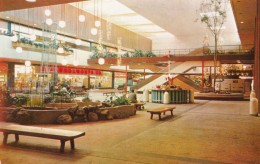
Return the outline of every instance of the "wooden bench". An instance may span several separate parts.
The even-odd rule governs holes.
[[[137,103],[130,103],[133,104],[136,110],[140,110],[145,108],[144,107],[145,103],[141,102]]]
[[[171,107],[162,107],[149,110],[146,111],[150,113],[151,113],[151,119],[153,119],[153,114],[158,114],[159,118],[160,121],[161,119],[161,113],[164,113],[165,116],[165,112],[170,111],[171,112],[171,116],[173,116],[173,110],[177,107],[173,106]]]
[[[15,136],[15,141],[18,142],[19,140],[19,135],[31,136],[36,137],[40,137],[44,138],[55,139],[60,140],[61,145],[60,148],[60,153],[64,153],[65,143],[66,141],[70,141],[72,151],[75,147],[74,139],[85,135],[85,132],[74,131],[55,129],[45,128],[29,126],[18,125],[12,124],[8,124],[10,125],[4,125],[0,127],[0,131],[2,131],[4,136],[3,140],[3,144],[6,145],[7,143],[8,135],[10,134],[14,134]]]

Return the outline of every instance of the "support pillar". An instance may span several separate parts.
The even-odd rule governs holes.
[[[255,25],[255,47],[255,52],[254,57],[255,55],[254,72],[254,89],[256,93],[256,96],[259,101],[260,97],[260,80],[259,75],[260,65],[260,0],[257,0],[257,11]],[[259,102],[258,104],[258,110],[260,109]]]
[[[125,90],[127,93],[128,80],[128,74],[127,65],[126,63],[126,68],[125,73],[126,71],[126,77]]]
[[[204,92],[204,58],[203,56],[202,63],[202,92]]]

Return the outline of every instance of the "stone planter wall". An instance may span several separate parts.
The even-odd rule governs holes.
[[[88,105],[95,106],[100,106],[103,104],[100,102],[77,102],[77,104],[79,107],[90,106]]]
[[[3,115],[4,121],[11,122],[15,122],[21,124],[53,124],[57,123],[62,124],[67,124],[79,122],[84,122],[88,121],[89,122],[103,120],[107,120],[127,118],[136,114],[136,109],[135,111],[134,105],[125,105],[113,107],[109,107],[99,108],[96,106],[85,106],[82,108],[80,108],[76,105],[71,103],[68,105],[75,105],[72,107],[63,109],[55,108],[50,109],[49,107],[45,109],[41,108],[37,109],[38,108],[31,108],[25,109],[21,107],[7,108],[3,111]],[[64,104],[67,105],[69,104]]]
[[[57,109],[55,110],[27,110],[28,112],[31,116],[32,120],[32,124],[53,124],[57,123],[56,121],[59,116],[64,114],[68,114],[68,109]]]
[[[77,103],[49,103],[44,106],[49,107],[65,108],[69,108],[77,105]]]
[[[120,106],[110,107],[100,108],[100,110],[108,110],[108,113],[114,118],[126,118],[130,116],[132,116],[136,114],[136,108],[135,110],[134,105],[124,105]]]

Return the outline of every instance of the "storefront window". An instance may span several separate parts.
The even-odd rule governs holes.
[[[114,88],[119,89],[119,88],[123,88],[125,86],[126,80],[126,73],[116,72],[115,71],[114,77],[115,75],[114,84]]]
[[[14,83],[15,88],[15,92],[32,93],[39,91],[40,88],[47,92],[49,92],[50,83],[53,75],[49,74],[44,75],[40,73],[40,66],[33,66],[27,67],[23,65],[15,65],[15,85]]]
[[[108,88],[112,88],[112,72],[104,71],[102,71],[102,76],[90,76],[90,88],[93,89]]]
[[[58,82],[60,86],[61,84],[61,87],[65,87],[69,86],[75,88],[83,88],[87,89],[88,87],[88,75],[73,75],[63,74],[59,74],[58,77]]]

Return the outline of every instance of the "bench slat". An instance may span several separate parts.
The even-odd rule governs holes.
[[[177,107],[174,106],[170,106],[172,107],[162,107],[149,110],[146,111],[149,112],[151,115],[151,117],[149,118],[153,119],[153,115],[156,114],[158,114],[159,118],[160,121],[161,119],[161,113],[164,113],[165,115],[165,112],[170,111],[171,112],[171,116],[173,116],[173,110]]]
[[[0,131],[16,134],[23,135],[39,137],[55,139],[66,139],[66,140],[75,138],[86,135],[85,134],[85,132],[73,131],[56,129],[44,128],[39,127],[35,127],[19,125],[5,125],[7,126],[0,127]]]
[[[149,110],[146,111],[148,112],[163,112],[175,109],[177,107],[174,106],[172,107],[162,107]]]

